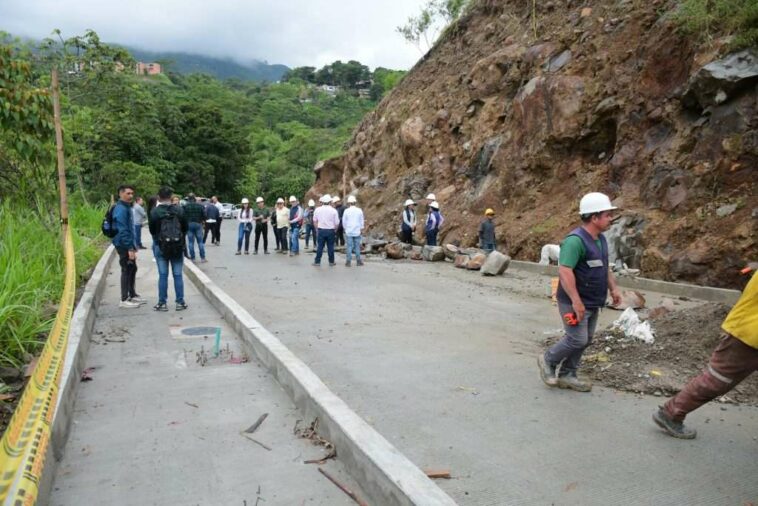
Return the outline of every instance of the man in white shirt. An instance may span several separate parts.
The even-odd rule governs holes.
[[[313,266],[320,266],[321,259],[323,252],[325,243],[328,249],[329,263],[330,267],[336,265],[335,261],[334,250],[336,231],[340,222],[337,210],[330,205],[331,200],[331,196],[327,194],[321,197],[322,205],[315,210],[313,220],[317,231],[318,243],[316,255]]]
[[[348,207],[344,212],[342,218],[342,226],[346,235],[346,261],[345,266],[350,268],[351,264],[352,254],[354,253],[356,257],[356,262],[358,266],[363,266],[360,249],[362,239],[361,235],[364,227],[364,216],[362,210],[356,206],[356,197],[351,195],[347,198]]]

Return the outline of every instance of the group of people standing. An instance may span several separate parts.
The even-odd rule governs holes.
[[[426,218],[424,228],[424,234],[427,246],[437,246],[437,237],[440,229],[444,223],[444,218],[440,211],[440,207],[433,193],[429,193],[423,201],[426,203],[428,212]],[[403,204],[404,208],[402,217],[400,233],[402,241],[408,244],[413,244],[413,237],[417,227],[416,201],[408,199]]]
[[[269,254],[268,241],[268,228],[270,223],[276,243],[275,251],[292,256],[300,255],[300,235],[303,230],[306,249],[312,242],[316,252],[315,265],[319,265],[326,246],[330,265],[335,265],[334,249],[336,245],[345,245],[347,235],[346,266],[351,266],[353,254],[359,266],[363,265],[360,250],[362,239],[362,232],[365,227],[363,212],[357,205],[357,199],[353,196],[348,197],[346,206],[342,205],[340,197],[326,194],[319,199],[320,204],[317,208],[314,200],[309,200],[307,207],[303,207],[296,196],[289,196],[289,208],[282,197],[277,199],[274,209],[268,209],[262,196],[256,198],[256,207],[252,209],[248,198],[243,197],[237,218],[238,224],[237,256],[243,254],[248,255],[250,251],[250,236],[255,230],[253,254],[257,256],[262,238],[264,254]]]

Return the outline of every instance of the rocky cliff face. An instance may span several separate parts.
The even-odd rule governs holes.
[[[542,244],[558,241],[578,222],[578,198],[588,191],[605,191],[623,211],[609,236],[616,256],[648,277],[730,287],[740,286],[737,270],[750,260],[757,260],[758,197],[756,191],[758,152],[758,51],[729,55],[724,40],[702,47],[678,34],[668,15],[676,2],[626,0],[577,2],[572,0],[537,2],[537,37],[531,27],[529,2],[483,0],[444,35],[389,96],[359,124],[343,156],[319,163],[312,194],[356,194],[369,222],[369,235],[396,236],[403,200],[435,192],[446,220],[441,236],[443,242],[459,241],[463,246],[475,245],[477,226],[486,207],[496,210],[498,237],[515,259],[538,260]]]

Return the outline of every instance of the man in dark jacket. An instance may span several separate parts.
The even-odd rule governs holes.
[[[183,271],[183,244],[177,248],[177,253],[169,257],[161,250],[160,241],[162,222],[168,220],[178,219],[181,231],[181,238],[186,235],[189,228],[187,219],[180,205],[175,205],[171,203],[172,188],[165,186],[160,188],[158,195],[159,203],[150,213],[149,227],[153,240],[153,252],[158,269],[159,276],[158,287],[158,302],[153,309],[157,311],[168,311],[167,303],[168,291],[168,271],[170,265],[173,276],[177,311],[188,309],[184,298]]]
[[[134,196],[134,187],[130,185],[123,185],[118,188],[119,199],[113,210],[113,223],[117,232],[112,242],[119,256],[119,264],[121,268],[121,297],[120,308],[137,308],[146,301],[137,294],[135,287],[137,267],[137,246],[135,242],[135,231],[132,208]]]
[[[495,250],[496,244],[494,216],[494,210],[488,208],[485,212],[485,219],[480,224],[478,233],[479,237],[480,248],[487,253],[489,253]]]
[[[212,239],[212,244],[216,244],[220,242],[218,230],[221,218],[220,211],[213,201],[214,196],[210,203],[205,208],[205,214],[206,218],[205,223],[205,229],[203,237],[203,245],[205,243],[210,232]]]
[[[336,238],[335,242],[336,246],[345,246],[344,228],[341,221],[345,210],[345,206],[343,205],[339,196],[335,196],[332,201],[334,206],[337,211],[340,222],[336,232]]]
[[[184,215],[186,216],[189,226],[187,235],[190,260],[195,261],[195,250],[194,245],[197,240],[200,257],[200,263],[206,262],[206,253],[202,238],[202,231],[205,220],[205,210],[201,204],[197,202],[194,194],[188,195],[188,202],[184,207]]]

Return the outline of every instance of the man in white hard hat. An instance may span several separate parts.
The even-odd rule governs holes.
[[[541,378],[549,386],[571,389],[576,391],[589,392],[592,384],[577,377],[577,372],[583,352],[591,342],[596,326],[600,310],[605,306],[609,290],[615,305],[621,302],[621,295],[608,263],[608,245],[603,234],[612,224],[612,213],[617,207],[613,206],[608,196],[601,193],[588,193],[580,200],[581,225],[573,230],[561,243],[559,262],[559,285],[557,295],[559,311],[564,325],[564,336],[543,355],[538,358]]]
[[[426,244],[430,246],[437,246],[437,236],[441,227],[444,222],[444,218],[439,211],[439,206],[438,202],[434,201],[429,206],[429,211],[426,222],[425,227]]]
[[[315,203],[313,199],[308,200],[308,207],[304,211],[303,216],[303,220],[305,228],[305,248],[309,248],[309,239],[312,237],[314,249],[316,246],[316,230],[313,224],[313,214],[315,210]]]
[[[279,253],[284,253],[288,251],[288,242],[289,214],[289,210],[285,205],[284,198],[278,198],[276,202],[276,231],[279,237],[280,245]]]
[[[296,196],[290,196],[289,201],[291,206],[289,211],[290,239],[290,252],[288,256],[299,255],[299,236],[303,221],[303,211]]]
[[[355,254],[357,266],[364,266],[361,256],[361,251],[362,231],[364,227],[364,215],[362,210],[356,206],[357,200],[355,196],[351,195],[347,198],[348,207],[344,211],[341,223],[344,228],[346,236],[346,261],[345,266],[350,268],[351,264],[352,254]]]
[[[412,199],[408,199],[403,203],[404,208],[402,213],[401,236],[402,243],[413,244],[413,234],[416,228],[417,222],[415,208],[415,203]]]
[[[263,248],[264,254],[269,254],[268,249],[268,225],[270,218],[271,212],[265,205],[263,197],[256,197],[256,208],[253,212],[253,217],[255,224],[254,256],[258,254],[259,245],[261,237],[263,238]]]
[[[321,258],[323,253],[324,245],[327,245],[330,266],[336,265],[334,254],[334,245],[336,232],[340,221],[337,211],[333,206],[332,198],[327,194],[320,198],[323,205],[317,208],[314,213],[314,225],[318,230],[317,234],[318,242],[316,255],[313,266],[320,266]]]
[[[428,193],[424,200],[425,205],[429,206],[431,203],[437,201],[436,197],[434,193]]]

